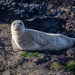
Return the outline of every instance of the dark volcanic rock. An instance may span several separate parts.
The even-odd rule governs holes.
[[[24,61],[24,60],[20,55],[16,55],[12,57],[11,57],[8,62],[8,66],[12,67],[10,68],[15,68],[22,64]]]
[[[52,33],[58,33],[58,31],[64,32],[65,31],[66,31],[64,27],[62,26],[65,26],[66,21],[64,19],[56,18],[47,18],[49,17],[45,18],[37,18],[39,17],[35,18],[34,20],[30,21],[26,21],[25,24],[27,27],[33,29],[45,32]]]
[[[0,75],[64,75],[73,75],[69,72],[59,71],[51,71],[50,68],[51,63],[56,62],[58,62],[62,64],[63,65],[65,65],[67,61],[74,60],[75,60],[75,48],[68,49],[56,52],[48,51],[48,50],[40,52],[38,53],[43,53],[45,54],[40,54],[36,57],[30,57],[32,58],[26,57],[22,57],[16,53],[12,50],[11,42],[10,38],[11,40],[10,26],[12,25],[6,25],[3,23],[11,23],[13,20],[18,19],[22,20],[25,24],[25,27],[49,33],[60,33],[65,35],[71,37],[75,38],[75,13],[75,8],[74,10],[75,1],[73,0],[40,0],[41,1],[35,0],[36,1],[32,0],[0,0],[0,33]],[[29,69],[30,68],[32,69]]]
[[[73,58],[74,61],[75,59],[75,47],[73,48],[72,48],[67,51],[67,55]]]
[[[3,72],[6,68],[7,70],[7,62],[0,54],[0,72]]]

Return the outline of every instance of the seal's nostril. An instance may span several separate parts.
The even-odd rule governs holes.
[[[16,26],[19,27],[21,26]]]

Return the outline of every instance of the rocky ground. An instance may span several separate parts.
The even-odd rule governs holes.
[[[11,25],[10,25],[12,21],[16,19],[20,19],[25,23],[25,27],[49,33],[60,33],[70,37],[75,38],[75,6],[74,8],[75,1],[73,0],[67,0],[68,3],[65,3],[67,2],[63,0],[59,0],[59,2],[58,4],[58,0],[55,0],[54,2],[51,0],[49,1],[38,2],[30,3],[32,2],[28,3],[25,2],[21,4],[22,3],[11,2],[0,2],[0,75],[64,75],[71,75],[75,74],[75,73],[69,70],[62,69],[57,67],[55,67],[59,69],[54,69],[54,66],[50,65],[53,63],[57,62],[63,65],[67,65],[65,64],[69,61],[74,61],[75,59],[75,44],[72,48],[63,50],[58,52],[52,52],[48,51],[38,52],[36,56],[35,57],[30,55],[32,53],[32,54],[37,52],[30,52],[32,51],[30,51],[26,53],[30,56],[25,56],[22,54],[26,52],[24,52],[18,51],[20,52],[14,52],[12,48],[11,41],[11,34],[10,29]],[[71,69],[74,70],[75,70],[75,69]]]

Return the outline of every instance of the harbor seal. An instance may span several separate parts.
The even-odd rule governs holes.
[[[11,31],[12,37],[11,41],[12,41],[13,50],[16,50],[14,51],[19,50],[30,50],[34,51],[41,50],[39,51],[44,50],[57,51],[72,47],[73,44],[75,44],[75,39],[74,38],[70,38],[66,36],[61,34],[57,34],[47,33],[41,31],[30,29],[26,29],[23,22],[20,20],[16,20],[12,22],[11,27]]]

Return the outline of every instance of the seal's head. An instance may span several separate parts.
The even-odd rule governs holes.
[[[12,22],[11,26],[11,30],[12,30],[16,32],[21,32],[19,31],[25,30],[25,28],[24,23],[20,20],[16,20]]]

